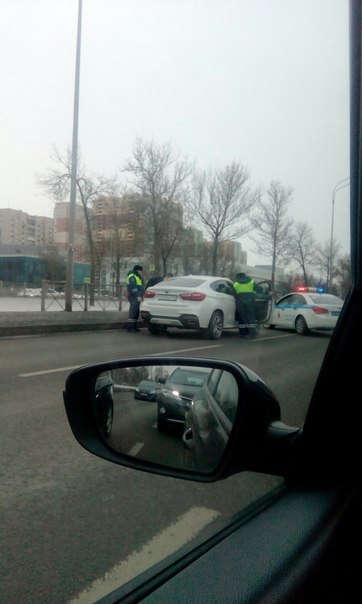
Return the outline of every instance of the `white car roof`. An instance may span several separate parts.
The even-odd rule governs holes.
[[[204,282],[209,283],[213,282],[217,280],[222,280],[232,282],[230,278],[218,276],[202,275],[197,275],[192,274],[188,275],[184,275],[176,276],[166,280],[161,281],[158,283],[152,286],[152,290],[153,288],[164,287],[166,283],[168,285],[172,285],[176,283],[181,280],[200,281]]]

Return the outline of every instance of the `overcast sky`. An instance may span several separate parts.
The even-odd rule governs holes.
[[[211,166],[223,167],[235,159],[249,169],[251,185],[267,187],[273,179],[294,190],[291,213],[296,221],[307,221],[319,243],[329,241],[331,228],[332,193],[337,183],[349,175],[349,133],[348,0],[83,0],[79,125],[79,145],[83,161],[90,172],[113,176],[130,155],[137,136],[162,144],[169,143],[184,156],[197,161],[200,168]],[[0,49],[1,63],[0,124],[1,208],[20,209],[32,214],[52,216],[54,203],[37,188],[35,176],[53,166],[50,157],[54,146],[63,153],[72,140],[75,59],[78,0],[0,0]],[[335,235],[345,253],[349,252],[348,186],[335,195]],[[249,251],[249,264],[264,260],[253,254],[254,245],[246,237],[241,240],[243,248]]]

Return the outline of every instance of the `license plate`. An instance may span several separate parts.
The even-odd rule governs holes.
[[[331,311],[331,315],[334,316],[338,316],[340,315],[340,311]]]
[[[158,297],[159,300],[171,301],[175,301],[177,300],[177,296],[176,295],[164,294],[159,294]]]

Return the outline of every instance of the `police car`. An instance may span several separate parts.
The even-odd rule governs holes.
[[[264,327],[271,328],[283,328],[295,330],[298,335],[305,335],[311,330],[333,330],[336,324],[345,300],[337,296],[325,292],[324,288],[306,287],[297,287],[295,291],[287,294],[278,299],[273,305],[268,322]]]

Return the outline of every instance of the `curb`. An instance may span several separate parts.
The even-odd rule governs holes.
[[[102,313],[91,313],[91,315],[86,316],[82,313],[77,314],[60,312],[39,313],[25,312],[26,313],[19,312],[1,313],[0,318],[0,337],[49,334],[72,332],[119,330],[124,328],[128,319],[128,313],[115,313],[111,312],[106,316]],[[138,327],[145,327],[143,322],[139,320]]]

